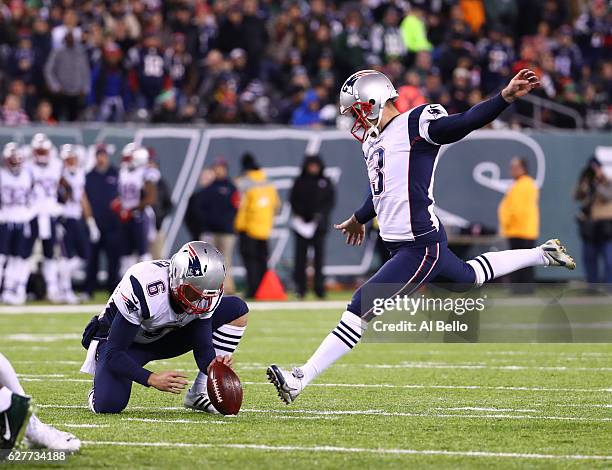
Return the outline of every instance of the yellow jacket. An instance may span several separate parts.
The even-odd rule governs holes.
[[[502,200],[498,208],[498,215],[501,233],[505,238],[518,238],[532,240],[538,239],[539,233],[539,191],[533,179],[527,175],[520,176],[506,194]]]
[[[280,205],[279,196],[274,186],[269,183],[263,170],[250,170],[246,174],[238,183],[238,188],[241,193],[241,199],[234,225],[237,232],[245,232],[249,237],[261,240],[265,240],[269,238],[271,232],[274,224],[274,217]]]

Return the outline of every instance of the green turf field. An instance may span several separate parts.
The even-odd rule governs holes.
[[[243,412],[230,419],[183,410],[181,397],[135,386],[129,408],[120,415],[92,415],[85,406],[90,380],[78,371],[85,352],[78,341],[89,314],[48,314],[0,315],[0,350],[12,361],[28,392],[36,399],[40,419],[76,434],[85,442],[80,453],[70,458],[67,467],[90,468],[341,468],[409,467],[464,468],[608,468],[612,467],[612,346],[608,344],[529,345],[501,344],[362,344],[316,381],[290,408],[281,403],[265,377],[265,367],[272,361],[286,366],[302,362],[337,322],[341,311],[320,310],[252,311],[249,327],[236,355],[236,369],[244,384]],[[170,361],[150,364],[152,370],[175,368],[195,376],[195,365],[189,354]]]

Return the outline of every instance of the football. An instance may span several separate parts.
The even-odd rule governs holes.
[[[214,362],[210,368],[207,383],[207,389],[209,397],[214,407],[223,415],[235,415],[239,412],[242,402],[243,396],[243,392],[240,380],[234,371],[228,366],[220,362]]]

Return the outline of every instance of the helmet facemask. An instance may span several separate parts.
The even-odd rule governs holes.
[[[133,154],[137,147],[134,143],[128,143],[123,149],[121,155],[121,165],[125,166],[130,170],[134,170],[133,158]]]
[[[66,168],[71,174],[75,174],[78,171],[79,167],[79,160],[77,156],[73,154],[65,158],[64,163]]]
[[[44,147],[33,148],[33,153],[35,162],[39,165],[45,166],[49,163],[50,159],[50,151]]]
[[[23,164],[23,157],[19,150],[17,149],[13,150],[5,151],[4,159],[5,165],[13,174],[17,174],[21,171]]]
[[[171,289],[173,297],[180,305],[185,313],[196,315],[205,314],[215,309],[221,299],[223,292],[223,285],[220,290],[206,291],[200,292],[193,286],[189,284],[183,283],[178,285],[178,287]]]
[[[74,147],[70,144],[67,144],[62,147],[60,151],[60,155],[63,161],[64,167],[69,173],[75,175],[79,168],[79,158]]]
[[[372,136],[377,137],[379,133],[378,126],[381,120],[382,114],[382,108],[379,112],[376,124],[372,123],[368,116],[372,113],[373,105],[372,103],[358,101],[345,110],[343,114],[350,113],[355,119],[354,123],[351,129],[351,133],[356,139],[362,143],[369,137]]]

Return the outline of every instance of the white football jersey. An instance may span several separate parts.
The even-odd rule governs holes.
[[[63,216],[67,218],[82,219],[82,206],[81,201],[84,193],[85,183],[85,170],[79,169],[74,173],[64,169],[63,173],[63,177],[70,187],[71,189],[71,196],[63,203]]]
[[[412,241],[439,229],[439,221],[433,210],[434,204],[433,188],[434,184],[434,174],[440,147],[431,140],[428,133],[429,123],[448,114],[441,105],[423,105],[397,116],[390,121],[377,138],[370,137],[363,143],[362,148],[367,167],[374,208],[376,212],[382,239],[389,242]]]
[[[33,196],[33,203],[32,205],[38,214],[54,217],[61,215],[61,207],[58,201],[58,192],[59,184],[62,174],[62,162],[56,157],[51,157],[47,165],[40,165],[34,162],[30,162],[28,166],[33,178],[34,187]]]
[[[9,223],[21,223],[28,222],[33,218],[32,207],[32,200],[33,182],[31,173],[24,167],[17,175],[6,168],[0,168],[0,201],[2,221]]]
[[[159,170],[148,166],[138,168],[131,170],[124,166],[119,170],[119,176],[118,189],[122,207],[129,210],[136,208],[140,203],[145,182],[157,183],[161,177]]]
[[[156,341],[175,329],[182,327],[196,320],[209,318],[213,315],[212,311],[204,315],[195,315],[174,311],[170,302],[169,271],[170,262],[166,260],[155,260],[138,263],[132,266],[125,274],[109,300],[115,304],[122,316],[132,324],[140,325],[140,329],[134,341],[138,343],[148,343]]]

